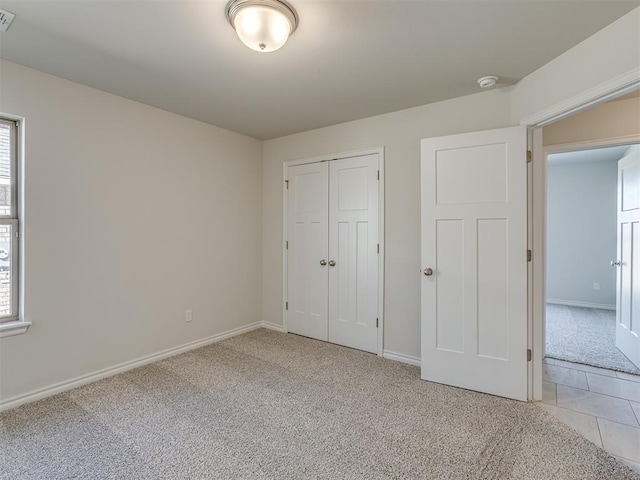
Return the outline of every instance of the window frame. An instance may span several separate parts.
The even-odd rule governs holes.
[[[0,326],[12,322],[19,322],[21,317],[20,307],[21,303],[21,260],[20,249],[21,215],[20,202],[21,170],[19,166],[20,128],[20,122],[0,114],[0,124],[10,127],[10,187],[11,191],[10,200],[10,211],[8,215],[0,214],[0,225],[7,225],[11,227],[10,251],[11,284],[10,289],[11,301],[10,306],[12,315],[0,316]]]

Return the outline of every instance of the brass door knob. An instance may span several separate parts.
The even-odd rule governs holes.
[[[325,266],[327,263],[328,262],[324,259],[322,259],[321,261],[320,259],[320,264],[321,266]]]
[[[334,267],[336,264],[336,262],[332,260],[330,262],[329,260],[329,265],[330,267]]]
[[[425,276],[430,276],[434,273],[433,272],[432,268],[428,267],[426,268],[425,268],[423,273],[424,273]]]

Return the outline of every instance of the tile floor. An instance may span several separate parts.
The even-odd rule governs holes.
[[[545,358],[543,368],[543,401],[539,405],[544,409],[640,473],[640,376],[633,375],[564,361]]]

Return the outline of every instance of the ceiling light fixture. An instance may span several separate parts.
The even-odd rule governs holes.
[[[298,16],[294,9],[287,3],[281,0],[231,0],[226,7],[226,17],[236,32],[241,41],[248,47],[259,52],[272,52],[282,47],[286,42],[288,38],[296,29],[298,25]]]
[[[495,86],[499,78],[500,77],[494,76],[485,76],[480,78],[479,78],[477,82],[481,88],[487,88]]]

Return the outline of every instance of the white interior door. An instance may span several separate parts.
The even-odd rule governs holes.
[[[618,242],[617,253],[617,268],[616,345],[636,366],[640,367],[640,149],[634,145],[625,157],[618,162],[618,191],[617,238]]]
[[[377,319],[378,315],[378,154],[331,161],[329,169],[329,261],[329,341],[335,343],[375,353],[378,349]]]
[[[288,258],[287,267],[288,293],[287,328],[290,332],[326,341],[328,340],[328,268],[327,264],[328,244],[328,166],[326,162],[289,167],[288,174],[289,183],[287,191],[287,220]]]
[[[422,140],[422,260],[425,273],[422,277],[421,370],[423,379],[521,400],[527,400],[527,236],[526,129],[522,127],[509,128]]]

